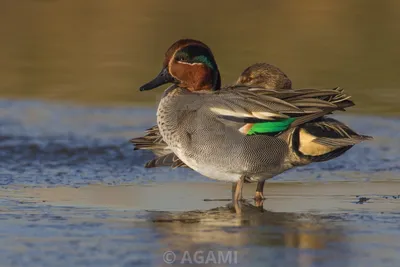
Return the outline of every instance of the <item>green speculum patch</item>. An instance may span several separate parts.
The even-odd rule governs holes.
[[[247,135],[266,134],[271,133],[275,133],[284,131],[289,128],[291,123],[296,119],[294,118],[290,118],[281,120],[276,121],[266,122],[255,123],[252,127],[248,132]]]

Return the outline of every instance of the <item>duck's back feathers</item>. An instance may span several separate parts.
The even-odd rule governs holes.
[[[290,129],[331,113],[337,110],[341,110],[354,104],[340,87],[328,90],[305,89],[289,90],[267,90],[259,88],[235,87],[234,91],[221,91],[208,96],[204,95],[204,107],[215,113],[215,116],[230,121],[238,122],[238,130],[244,134],[268,134],[275,130],[282,131]],[[251,126],[242,124],[252,124]],[[200,110],[199,112],[205,112]]]

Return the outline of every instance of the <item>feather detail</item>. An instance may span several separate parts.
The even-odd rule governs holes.
[[[255,123],[247,133],[247,135],[261,134],[272,133],[276,133],[284,131],[289,128],[291,123],[296,119],[294,118],[289,118],[284,120],[269,122]]]
[[[230,117],[245,117],[249,118],[253,117],[252,114],[243,110],[240,110],[236,109],[236,110],[220,108],[216,107],[211,107],[210,110],[216,114],[223,117],[227,116]]]
[[[255,118],[266,120],[274,120],[280,118],[288,118],[288,116],[283,114],[279,114],[270,112],[265,112],[259,111],[257,112],[252,112],[252,116]]]
[[[155,158],[155,159],[149,161],[145,164],[145,168],[152,168],[164,166],[168,166],[172,168],[183,167],[187,167],[187,165],[180,160],[174,153],[169,153],[169,154]]]
[[[225,117],[246,118],[256,118],[266,120],[274,120],[278,118],[286,118],[289,117],[283,114],[267,111],[259,111],[247,112],[243,109],[238,108],[234,110],[233,109],[223,108],[211,107],[210,110],[216,114],[221,117]]]
[[[299,155],[304,158],[307,158],[313,162],[325,161],[339,156],[355,145],[363,141],[370,140],[373,138],[369,136],[360,135],[355,132],[346,125],[334,119],[324,117],[320,119],[300,125],[294,132],[294,137],[293,141],[294,145],[294,150],[300,153]]]
[[[169,149],[167,144],[164,141],[159,130],[158,126],[157,125],[150,128],[145,131],[145,136],[131,139],[130,141],[134,146],[134,150],[151,150],[158,156],[163,155],[167,153],[170,153],[170,149]]]
[[[239,131],[245,135],[247,135],[249,131],[250,131],[254,124],[252,123],[248,123],[246,124],[239,129]]]

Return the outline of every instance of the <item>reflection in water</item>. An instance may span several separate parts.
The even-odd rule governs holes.
[[[268,189],[271,193],[264,202],[265,209],[244,202],[239,213],[234,206],[218,202],[204,202],[202,198],[230,192],[226,185],[215,183],[167,183],[163,184],[107,186],[97,185],[77,187],[21,188],[15,192],[14,186],[0,190],[3,208],[0,218],[4,246],[0,248],[4,250],[21,245],[21,239],[30,242],[22,248],[34,257],[45,258],[51,255],[60,263],[66,266],[77,266],[73,262],[86,258],[99,260],[93,266],[110,266],[118,258],[118,266],[154,266],[158,263],[163,265],[162,257],[165,251],[173,250],[179,259],[187,251],[193,256],[196,251],[215,252],[237,251],[238,266],[322,266],[398,266],[399,237],[398,224],[400,219],[397,182],[364,183],[368,188],[361,183],[328,183],[318,186],[286,183],[269,185]],[[371,198],[366,204],[356,204],[355,191]],[[396,192],[396,199],[382,197],[381,192]],[[20,258],[20,250],[11,252],[14,258]],[[137,263],[123,265],[130,259]],[[49,265],[40,266],[59,266],[52,261]],[[66,262],[64,258],[72,259]]]
[[[311,266],[315,261],[330,260],[327,254],[328,259],[321,258],[323,254],[318,253],[318,257],[312,255],[312,250],[323,250],[328,248],[330,242],[343,242],[344,238],[339,227],[333,228],[318,215],[294,213],[272,212],[245,202],[241,206],[240,214],[233,204],[204,211],[192,211],[180,213],[160,212],[151,212],[150,217],[156,230],[161,236],[160,240],[162,250],[174,250],[180,259],[187,250],[191,256],[197,251],[209,251],[238,250],[238,261],[242,264],[248,261],[260,260],[260,254],[268,258],[269,254],[272,262],[280,262],[276,258],[281,252],[283,257],[292,257],[297,266]],[[292,250],[286,248],[297,248]]]

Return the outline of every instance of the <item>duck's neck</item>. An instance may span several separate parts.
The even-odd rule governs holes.
[[[188,108],[193,101],[198,95],[192,93],[186,89],[174,86],[176,87],[170,87],[165,91],[164,95],[159,104],[157,112],[157,123],[161,134],[164,140],[169,146],[173,147],[176,142],[174,142],[173,136],[176,136],[176,132],[184,128],[181,114],[185,114],[185,112],[190,112]]]

